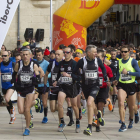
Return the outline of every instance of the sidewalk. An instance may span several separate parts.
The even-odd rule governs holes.
[[[47,124],[43,124],[41,123],[44,113],[35,113],[34,107],[32,108],[34,117],[33,124],[34,122],[34,128],[30,130],[30,136],[22,136],[23,132],[25,128],[25,120],[23,115],[19,115],[18,112],[16,104],[15,103],[16,111],[16,119],[15,124],[12,125],[8,124],[10,119],[9,115],[7,111],[6,107],[0,107],[0,140],[94,140],[133,140],[139,140],[140,138],[140,123],[136,124],[134,124],[134,127],[130,130],[125,131],[127,132],[118,132],[119,127],[120,129],[119,118],[119,114],[117,106],[117,104],[114,112],[110,112],[107,107],[106,109],[105,107],[105,114],[104,118],[106,122],[105,126],[101,127],[101,132],[97,133],[96,131],[95,133],[95,127],[92,128],[93,131],[92,136],[87,136],[83,134],[83,130],[86,129],[87,125],[87,115],[83,115],[83,117],[81,121],[81,132],[79,133],[75,133],[75,125],[70,127],[69,126],[65,127],[64,132],[57,132],[58,126],[58,112],[52,113],[51,113],[49,109],[48,116],[48,122]],[[66,124],[69,122],[69,118],[66,114],[66,110],[67,106],[65,102],[64,107],[64,117]],[[127,108],[126,115],[126,125],[128,126],[129,121],[128,120],[129,115],[128,114],[128,110]],[[75,121],[75,117],[74,115],[74,119]]]

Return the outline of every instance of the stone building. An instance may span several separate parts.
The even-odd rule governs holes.
[[[24,38],[24,33],[26,28],[33,28],[34,30],[34,37],[35,35],[36,31],[39,27],[40,28],[45,30],[44,38],[44,41],[42,41],[37,45],[39,46],[43,48],[44,48],[50,44],[50,0],[20,0],[20,38],[21,46],[23,42],[24,44],[25,39]],[[16,11],[16,12],[13,19],[6,37],[4,43],[7,48],[8,49],[12,50],[17,47],[17,42],[18,24],[18,11]],[[67,0],[53,0],[53,12],[54,12]]]

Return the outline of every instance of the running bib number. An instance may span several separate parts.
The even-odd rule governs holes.
[[[121,80],[124,81],[132,80],[132,77],[129,75],[121,74]]]
[[[98,73],[96,72],[91,71],[90,73],[90,71],[86,71],[85,74],[85,78],[88,79],[92,79],[93,80],[98,78]]]
[[[101,77],[99,77],[99,86],[102,86],[103,84],[103,78]]]
[[[52,81],[56,81],[57,75],[55,72],[53,75],[52,73]]]
[[[32,78],[28,75],[21,75],[20,78],[21,82],[26,82],[27,83],[31,81],[30,78]]]
[[[72,78],[68,77],[61,77],[61,82],[64,83],[72,83]]]
[[[41,83],[45,84],[44,83],[44,77],[41,78]]]
[[[12,75],[10,74],[3,74],[2,77],[2,81],[11,81],[12,79]]]

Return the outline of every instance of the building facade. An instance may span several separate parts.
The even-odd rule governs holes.
[[[50,46],[50,0],[20,0],[20,20],[19,24],[20,28],[19,27],[20,37],[20,44],[24,43],[25,42],[24,35],[26,28],[33,28],[34,30],[34,38],[37,29],[43,29],[45,30],[44,37],[44,41],[39,42],[38,46],[45,48],[46,46]],[[17,47],[18,29],[18,9],[15,14],[11,24],[9,30],[5,39],[4,44],[7,48],[8,49],[12,50]],[[53,12],[54,12],[67,0],[53,0]]]

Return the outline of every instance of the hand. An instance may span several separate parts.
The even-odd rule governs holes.
[[[127,70],[124,68],[122,71],[123,74],[127,75]]]
[[[57,82],[56,80],[53,84],[54,88],[55,86],[56,88]]]
[[[106,83],[109,88],[111,85],[111,84],[112,83],[108,82]]]
[[[65,77],[72,77],[70,75],[65,72],[62,72],[62,75]]]
[[[113,80],[113,85],[117,86],[118,82],[116,79],[114,82]]]

